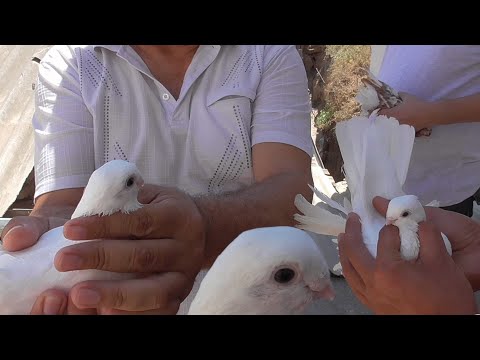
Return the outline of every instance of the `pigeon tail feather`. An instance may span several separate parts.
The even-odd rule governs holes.
[[[390,199],[399,196],[404,195],[403,188],[408,171],[412,151],[415,138],[415,130],[412,126],[400,124],[395,118],[378,115],[376,111],[368,117],[355,117],[346,121],[339,122],[336,127],[336,133],[344,164],[345,175],[351,194],[352,210],[358,214],[362,220],[362,229],[364,241],[372,254],[376,257],[376,245],[378,241],[378,233],[385,223],[385,219],[373,207],[372,201],[375,196],[380,196]]]
[[[338,236],[339,233],[344,232],[346,221],[343,217],[334,214],[324,209],[317,205],[316,206],[307,201],[300,193],[295,198],[295,205],[299,211],[300,211],[305,215],[295,214],[294,218],[299,224],[295,226],[300,229],[310,231],[319,234],[333,236]]]
[[[324,194],[316,188],[310,185],[309,184],[310,189],[314,192],[319,199],[331,207],[337,210],[338,210],[346,215],[348,215],[348,213],[346,209],[340,204],[326,195]]]

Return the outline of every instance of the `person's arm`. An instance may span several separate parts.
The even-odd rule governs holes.
[[[283,225],[294,226],[293,216],[295,212],[294,201],[295,194],[301,194],[311,201],[313,195],[308,185],[313,185],[311,170],[311,159],[313,152],[311,145],[311,121],[310,114],[311,108],[308,90],[308,84],[305,69],[297,50],[294,46],[264,46],[262,78],[258,86],[255,99],[252,105],[252,116],[251,131],[254,184],[240,191],[221,195],[200,197],[195,200],[206,222],[206,263],[210,265],[223,249],[242,232],[250,228]]]
[[[83,309],[96,308],[102,313],[145,312],[151,314],[176,313],[180,304],[191,290],[194,280],[201,268],[209,267],[223,249],[243,231],[258,227],[288,225],[294,225],[294,196],[300,193],[311,200],[312,194],[307,185],[312,184],[311,167],[312,153],[310,107],[306,75],[302,61],[294,46],[265,46],[265,56],[259,56],[262,75],[252,106],[251,136],[253,183],[238,191],[225,194],[192,197],[177,188],[153,185],[143,190],[139,197],[146,205],[131,214],[118,213],[102,217],[89,217],[73,219],[65,224],[64,234],[70,240],[105,239],[100,242],[85,242],[73,245],[59,251],[54,262],[59,271],[94,269],[116,272],[151,274],[145,278],[114,282],[83,282],[76,285],[69,292],[74,306]],[[98,294],[93,302],[80,296],[85,289]],[[117,239],[137,239],[135,241]],[[40,296],[38,305],[43,301]]]
[[[442,100],[431,103],[431,112],[430,116],[433,125],[442,125],[459,123],[470,122],[480,122],[480,93],[455,99]]]
[[[242,232],[251,228],[283,225],[290,226],[294,224],[293,215],[295,211],[294,202],[294,196],[300,193],[308,199],[312,199],[312,193],[307,184],[313,184],[311,173],[311,158],[304,152],[291,146],[283,144],[263,143],[255,146],[253,150],[253,160],[255,179],[255,184],[243,190],[227,194],[215,196],[196,197],[195,201],[206,222],[206,246],[205,253],[206,261],[205,266],[210,266],[223,249],[237,236]]]
[[[408,124],[414,126],[417,131],[423,129],[429,129],[435,126],[471,122],[480,122],[480,93],[456,99],[447,99],[430,102],[422,100],[410,94],[404,93],[399,93],[403,100],[401,104],[389,109],[382,109],[378,114],[394,117],[402,124]]]
[[[94,168],[93,145],[93,118],[83,101],[79,77],[79,71],[74,48],[67,46],[54,46],[47,52],[39,65],[38,80],[35,97],[35,111],[32,121],[35,138],[35,203],[34,208],[29,217],[14,217],[2,231],[2,241],[5,249],[11,251],[21,250],[34,244],[42,234],[48,230],[62,225],[69,219],[81,197],[90,175]]]

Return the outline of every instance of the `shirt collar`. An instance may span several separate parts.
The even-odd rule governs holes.
[[[200,45],[185,76],[184,82],[184,86],[182,86],[182,92],[180,95],[180,99],[183,95],[183,93],[187,91],[193,83],[210,65],[216,58],[221,48],[221,45]],[[122,58],[144,74],[154,79],[154,78],[146,65],[138,54],[128,45],[93,45],[94,49],[99,47],[108,49],[113,52],[118,56]]]

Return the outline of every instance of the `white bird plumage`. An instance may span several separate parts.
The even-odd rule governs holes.
[[[54,265],[54,259],[57,252],[62,248],[79,242],[66,239],[63,234],[63,226],[52,229],[43,234],[36,244],[24,250],[13,252],[7,252],[0,246],[0,314],[29,314],[38,295],[45,290],[54,288],[64,290],[68,290],[77,283],[87,280],[110,280],[132,278],[133,274],[107,272],[98,270],[90,270],[59,272]],[[114,160],[105,164],[92,173],[82,197],[71,218],[93,215],[107,215],[119,211],[127,213],[137,210],[141,205],[137,199],[139,189],[143,184],[143,180],[135,164],[120,160]]]
[[[386,224],[391,224],[398,227],[401,240],[400,250],[403,258],[407,260],[417,259],[419,253],[420,245],[418,234],[419,223],[426,221],[427,217],[423,206],[415,195],[404,195],[391,200],[387,209],[386,218]],[[442,232],[441,234],[448,253],[452,255],[452,247],[447,237]]]
[[[199,289],[189,308],[188,315],[216,314],[245,315],[289,315],[302,314],[315,299],[333,299],[334,293],[329,274],[328,266],[322,253],[309,234],[293,227],[279,226],[248,230],[239,235],[218,257],[202,281]]]
[[[351,208],[344,207],[314,188],[315,194],[325,203],[331,207],[341,211],[342,215],[337,215],[322,207],[312,205],[300,194],[295,197],[295,206],[304,214],[295,214],[294,218],[298,223],[297,228],[325,235],[338,236],[338,234],[345,231],[346,217],[350,211],[354,211],[360,216],[362,224],[363,239],[370,253],[376,257],[379,230],[386,224],[385,218],[380,215],[372,205],[372,201],[375,196],[381,196],[388,199],[393,199],[404,196],[403,187],[407,174],[415,137],[415,131],[412,126],[401,124],[395,118],[378,115],[376,110],[369,117],[363,116],[356,116],[349,120],[338,122],[336,126],[336,135],[344,163],[345,176],[351,195]],[[419,251],[412,250],[418,242],[418,235],[412,238],[402,237],[402,255],[408,258],[416,257]],[[418,199],[409,198],[408,206],[422,206]],[[389,203],[389,211],[393,211],[395,205],[402,202],[398,200]],[[451,248],[447,239],[447,250]],[[395,223],[402,227],[404,222]]]
[[[203,280],[190,308],[189,314],[298,314],[315,299],[324,298],[333,299],[334,292],[330,281],[327,264],[319,248],[307,233],[293,227],[275,227],[249,230],[239,235],[217,259]],[[51,230],[44,234],[35,245],[22,251],[8,252],[0,248],[0,314],[28,314],[40,293],[48,289],[56,288],[67,291],[79,282],[87,280],[112,280],[134,278],[135,274],[109,272],[97,270],[89,270],[62,272],[57,271],[54,265],[54,258],[59,249],[79,242],[68,240],[63,236],[63,226]],[[119,211],[129,213],[138,209],[142,206],[138,201],[138,192],[144,181],[135,164],[120,160],[113,160],[98,168],[91,176],[80,201],[71,218],[94,215],[108,215]],[[281,270],[280,279],[289,281],[275,281],[275,274]],[[292,270],[295,276],[289,279]]]

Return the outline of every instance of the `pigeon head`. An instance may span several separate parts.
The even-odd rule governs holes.
[[[329,274],[329,269],[322,253],[308,233],[292,227],[279,226],[249,230],[242,233],[220,254],[202,282],[189,310],[189,314],[300,314],[316,299],[334,299],[334,293]]]
[[[412,195],[406,195],[394,198],[391,200],[387,209],[386,218],[386,225],[392,224],[399,227],[406,223],[412,222],[419,223],[426,220],[426,214],[424,209],[422,205],[416,196]]]
[[[93,172],[90,177],[81,199],[75,211],[72,216],[72,218],[83,216],[98,215],[109,215],[119,211],[128,213],[136,210],[142,206],[138,201],[138,193],[140,188],[144,185],[144,181],[136,165],[130,162],[122,160],[113,160],[106,163]]]

